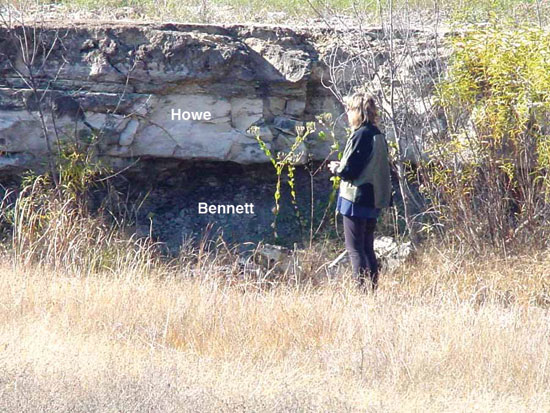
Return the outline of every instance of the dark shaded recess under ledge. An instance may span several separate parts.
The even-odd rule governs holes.
[[[274,199],[277,177],[271,164],[243,165],[229,162],[180,161],[171,160],[147,159],[112,180],[114,187],[122,194],[128,194],[129,205],[138,205],[146,197],[137,214],[136,232],[143,235],[149,233],[150,218],[153,222],[153,236],[158,240],[166,243],[170,250],[175,253],[185,238],[191,237],[198,241],[208,224],[213,225],[210,235],[214,238],[223,231],[223,238],[230,243],[255,242],[262,240],[287,245],[302,241],[302,233],[292,205],[286,173],[283,177],[280,203],[281,209],[278,220],[278,240],[274,239],[272,230]],[[302,166],[297,166],[295,173],[296,190],[300,212],[304,218],[309,219],[311,186],[310,173]],[[324,169],[314,177],[314,202],[317,219],[328,199],[332,187],[329,171]],[[235,205],[254,204],[254,214],[214,215],[198,215],[198,202],[219,205]],[[104,199],[105,191],[95,191],[94,199],[97,206]],[[311,164],[312,170],[316,170],[320,163]]]

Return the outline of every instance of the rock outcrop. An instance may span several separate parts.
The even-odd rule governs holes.
[[[344,32],[349,40],[342,40],[342,32],[320,28],[302,29],[247,25],[234,25],[94,23],[89,22],[62,24],[58,22],[45,23],[38,27],[0,28],[0,170],[37,165],[47,151],[47,135],[52,140],[98,136],[99,154],[115,165],[124,166],[137,157],[208,161],[229,161],[245,165],[269,161],[247,129],[257,125],[262,138],[273,152],[288,149],[299,126],[325,111],[339,117],[345,108],[326,86],[330,82],[329,63],[334,68],[342,92],[363,79],[379,89],[389,87],[389,46],[382,30],[374,28],[360,32]],[[412,146],[401,150],[405,157],[413,158],[419,156],[415,143],[432,130],[440,130],[437,122],[425,121],[426,98],[430,96],[440,66],[432,51],[436,38],[427,33],[411,29],[407,43],[397,37],[394,54],[399,52],[399,75],[394,81],[402,98],[395,111],[401,116],[416,118],[401,134],[401,143]],[[331,144],[312,134],[302,149],[306,154],[299,159],[324,159]],[[344,125],[340,121],[338,137],[345,140]],[[389,139],[394,135],[391,129],[387,131]],[[355,64],[356,56],[363,66]]]
[[[51,23],[34,31],[25,32],[38,46],[33,65],[25,65],[25,52],[15,37],[24,35],[23,28],[0,29],[0,168],[20,168],[38,163],[47,153],[46,134],[57,139],[95,135],[99,137],[100,154],[115,165],[124,165],[126,160],[137,157],[168,158],[187,160],[229,161],[243,164],[260,163],[268,160],[248,130],[252,126],[258,126],[262,138],[272,150],[286,149],[296,133],[295,127],[323,112],[330,112],[337,116],[344,110],[338,101],[321,83],[326,70],[317,44],[324,35],[322,30],[311,33],[281,28],[266,28],[251,26],[220,26],[177,24],[73,24],[69,26]],[[307,148],[315,159],[326,153],[327,143],[314,141],[313,136]]]
[[[323,113],[331,113],[336,120],[345,110],[326,85],[336,73],[340,92],[346,93],[359,83],[376,80],[381,88],[389,86],[388,42],[381,29],[372,28],[361,33],[345,32],[353,41],[342,40],[342,32],[316,27],[305,29],[244,25],[216,25],[83,22],[66,24],[56,21],[33,27],[0,28],[0,180],[29,168],[38,169],[47,164],[48,146],[55,151],[57,141],[78,140],[95,143],[96,153],[131,180],[136,203],[143,207],[136,216],[136,233],[152,234],[176,251],[184,238],[204,236],[203,229],[212,221],[229,241],[261,241],[272,234],[274,171],[249,128],[255,125],[271,154],[289,149],[299,128]],[[419,59],[400,60],[400,89],[397,113],[407,115],[410,110],[423,105],[433,86],[434,61],[428,43],[417,41],[418,32],[412,32],[412,41],[406,44],[397,38],[396,49],[417,55]],[[312,183],[310,172],[304,168],[296,168],[297,203],[310,212],[333,189],[327,170],[323,168]],[[197,202],[224,204],[253,203],[256,207],[254,216],[197,214]],[[297,161],[324,159],[330,152],[332,142],[313,132],[299,149],[305,153]],[[283,202],[277,233],[290,244],[303,236],[296,230],[295,211]],[[400,127],[401,135],[412,140],[423,136],[434,125],[413,113],[411,127]],[[336,137],[342,141],[346,138],[343,122],[337,122]],[[362,56],[367,67],[357,66],[355,56]],[[316,203],[312,208],[310,196],[314,191]],[[392,138],[392,128],[386,128],[387,137]],[[414,76],[415,83],[407,81],[408,75]]]

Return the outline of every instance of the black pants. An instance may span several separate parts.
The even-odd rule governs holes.
[[[379,268],[374,249],[374,232],[377,220],[374,218],[364,218],[343,216],[343,221],[345,240],[345,246],[351,261],[354,276],[358,279],[360,286],[365,287],[365,282],[368,278],[370,284],[373,290],[377,289]]]

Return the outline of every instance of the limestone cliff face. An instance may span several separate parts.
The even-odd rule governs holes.
[[[345,109],[325,86],[330,80],[328,62],[334,63],[338,90],[344,94],[363,82],[370,82],[373,90],[381,90],[395,84],[396,122],[385,129],[389,140],[397,129],[404,156],[414,158],[416,145],[408,145],[423,138],[437,126],[437,118],[428,104],[440,66],[433,53],[435,39],[415,31],[406,34],[406,40],[396,36],[393,53],[398,55],[398,77],[391,82],[388,40],[380,29],[373,28],[361,34],[348,31],[336,32],[319,28],[297,29],[243,25],[140,24],[88,22],[82,24],[53,22],[37,27],[0,28],[0,181],[27,168],[41,169],[48,159],[48,141],[54,151],[56,142],[97,137],[97,154],[117,169],[125,170],[122,191],[134,194],[134,203],[141,205],[136,221],[137,233],[152,234],[177,250],[183,240],[192,235],[200,239],[207,224],[215,222],[229,241],[257,241],[272,234],[275,180],[272,167],[253,136],[246,131],[255,124],[272,153],[287,149],[291,145],[298,126],[322,113],[331,112],[335,120]],[[298,203],[308,215],[333,190],[328,171],[322,168],[313,181],[307,168],[296,168]],[[199,202],[214,204],[255,204],[254,215],[199,215],[196,210]],[[283,202],[277,232],[289,245],[302,239],[295,222],[295,211],[289,202]],[[330,152],[331,142],[312,134],[301,149],[313,160],[324,159]],[[343,141],[346,135],[341,121],[336,136]],[[283,184],[283,199],[289,199],[288,186]],[[315,193],[315,205],[311,205],[310,193]],[[99,192],[97,204],[104,196]]]
[[[100,135],[99,154],[115,165],[123,165],[137,157],[188,160],[228,161],[244,164],[262,163],[268,161],[247,128],[257,125],[263,138],[273,150],[285,149],[295,133],[295,127],[321,113],[330,112],[337,116],[343,112],[341,105],[321,83],[327,76],[319,45],[325,36],[321,30],[308,32],[281,28],[176,24],[67,24],[51,23],[28,36],[39,41],[31,74],[22,51],[12,34],[23,34],[21,27],[12,32],[0,28],[0,170],[38,166],[48,152],[43,125],[51,136],[61,140],[95,133]],[[327,142],[313,141],[307,148],[312,158],[319,159],[327,154]],[[38,94],[30,90],[28,82],[31,77],[38,88]],[[193,120],[192,113],[203,118]]]

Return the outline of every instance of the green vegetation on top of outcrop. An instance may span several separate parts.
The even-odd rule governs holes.
[[[379,23],[381,14],[386,17],[391,9],[394,15],[409,16],[408,22],[419,27],[428,21],[472,23],[486,22],[492,17],[508,17],[517,21],[532,22],[542,25],[548,22],[550,3],[544,0],[462,0],[458,1],[446,0],[301,0],[191,0],[184,2],[176,0],[40,0],[30,2],[26,0],[7,0],[21,10],[36,9],[37,4],[47,6],[45,10],[40,10],[37,14],[41,16],[66,18],[67,13],[78,18],[119,18],[212,23],[226,23],[249,22],[285,24],[298,23],[311,23],[311,19],[317,19],[322,24],[328,22],[332,25],[345,26],[352,24],[348,18],[357,18],[365,23]]]

